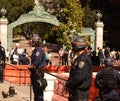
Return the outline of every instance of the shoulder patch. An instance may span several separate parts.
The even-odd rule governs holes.
[[[39,56],[40,52],[36,52],[36,56]]]
[[[79,64],[79,68],[80,68],[84,67],[85,63],[84,61],[80,61]]]

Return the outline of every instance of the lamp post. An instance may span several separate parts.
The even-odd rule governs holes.
[[[7,15],[7,10],[4,8],[4,4],[0,12],[2,16],[2,18],[5,18],[6,13]]]

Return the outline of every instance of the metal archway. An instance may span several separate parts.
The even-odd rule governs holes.
[[[7,33],[8,37],[7,35],[8,39],[8,46],[7,46],[9,50],[12,46],[12,42],[13,34],[13,28],[19,25],[30,22],[42,22],[49,23],[53,25],[59,26],[59,22],[56,17],[52,15],[45,11],[44,7],[41,5],[35,5],[33,9],[33,11],[31,11],[27,14],[24,14],[19,17],[19,19],[13,22],[8,25],[8,35]]]

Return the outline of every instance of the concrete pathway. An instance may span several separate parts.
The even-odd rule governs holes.
[[[6,81],[3,82],[5,83],[0,83],[0,101],[30,101],[30,85],[24,85],[12,84]],[[14,97],[7,96],[7,98],[3,98],[2,93],[3,92],[5,92],[6,95],[8,93],[9,96],[8,90],[9,92],[9,87],[12,86],[13,86],[15,90],[16,93],[18,93],[13,96]],[[33,92],[32,95],[31,101],[33,101]]]

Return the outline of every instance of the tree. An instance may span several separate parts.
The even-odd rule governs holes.
[[[57,34],[58,38],[58,40],[57,38],[58,43],[64,44],[65,46],[70,48],[71,46],[70,47],[71,40],[69,40],[70,34],[75,34],[79,32],[81,32],[82,24],[82,18],[83,14],[80,3],[78,0],[71,0],[73,1],[69,0],[61,0],[60,2],[60,6],[62,9],[62,13],[64,13],[64,15],[65,15],[63,20],[61,22],[60,26],[58,28]]]
[[[4,4],[4,8],[5,7],[7,11],[7,15],[6,15],[9,21],[9,23],[10,23],[18,19],[20,15],[28,12],[33,8],[34,4],[34,0],[23,0],[25,1],[19,0],[0,0],[0,6],[1,8]]]
[[[82,8],[82,9],[84,13],[82,21],[83,21],[83,26],[85,27],[89,27],[93,28],[94,26],[95,18],[96,10],[92,10],[89,6],[89,4],[87,4],[87,5]]]
[[[0,0],[0,7],[3,7],[4,4],[4,7],[7,11],[6,17],[7,17],[9,23],[10,23],[18,19],[22,13],[23,14],[28,13],[31,9],[32,11],[32,9],[34,5],[34,0],[24,0],[24,2],[21,1],[23,0]],[[22,33],[23,31],[22,26],[24,25],[20,26],[22,25],[18,26],[15,28],[14,27],[14,31],[13,36],[15,36],[19,34],[17,33]],[[0,16],[2,16],[1,14]]]

